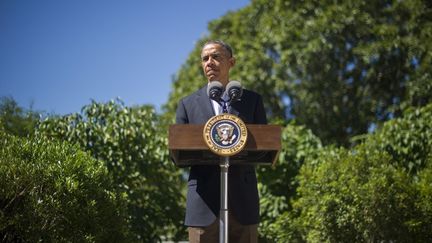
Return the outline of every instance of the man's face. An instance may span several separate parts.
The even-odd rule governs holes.
[[[202,67],[205,75],[209,81],[220,81],[224,85],[228,84],[229,76],[229,72],[230,68],[235,64],[235,58],[231,57],[228,51],[224,49],[221,45],[217,44],[209,44],[204,47],[202,51],[201,56]]]

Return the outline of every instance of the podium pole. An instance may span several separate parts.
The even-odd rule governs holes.
[[[229,161],[229,157],[225,156],[221,157],[220,166],[220,182],[220,213],[219,217],[220,222],[219,227],[219,242],[222,243],[228,243],[228,177]]]

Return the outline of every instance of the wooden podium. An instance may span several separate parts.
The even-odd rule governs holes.
[[[203,138],[203,131],[204,125],[181,124],[183,125],[171,125],[169,128],[169,137],[168,146],[171,157],[176,165],[180,167],[195,165],[218,165],[220,161],[220,156],[211,152],[207,146]],[[230,157],[230,164],[240,164],[273,165],[276,161],[281,148],[281,126],[275,125],[261,125],[247,124],[248,138],[244,149],[239,153],[234,156]]]
[[[211,152],[203,137],[204,125],[183,124],[181,125],[171,125],[169,128],[169,139],[168,146],[171,158],[177,166],[182,167],[197,165],[219,165],[221,169],[221,174],[220,195],[221,205],[219,217],[219,243],[228,243],[228,170],[229,166],[234,164],[263,165],[273,165],[277,159],[281,146],[281,127],[276,125],[246,125],[247,131],[247,138],[246,143],[241,151],[230,157],[221,156]]]

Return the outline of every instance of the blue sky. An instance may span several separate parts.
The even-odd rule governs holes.
[[[153,104],[157,109],[166,102],[171,89],[172,77],[179,69],[195,46],[196,41],[206,34],[208,21],[219,18],[229,11],[235,11],[250,4],[250,0],[170,0],[31,0],[0,0],[0,96],[12,96],[20,106],[27,108],[32,104],[34,110],[62,115],[79,111],[93,99],[99,102],[106,102],[119,96],[127,105]]]

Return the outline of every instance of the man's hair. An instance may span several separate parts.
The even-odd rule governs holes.
[[[217,44],[221,46],[228,52],[230,56],[228,57],[233,57],[233,53],[232,49],[230,45],[220,40],[210,40],[206,42],[203,46],[203,48],[208,45],[211,44]]]

